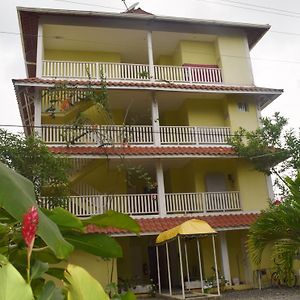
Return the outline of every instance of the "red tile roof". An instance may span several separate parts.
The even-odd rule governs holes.
[[[124,87],[125,88],[131,87],[134,88],[147,88],[178,89],[189,90],[218,91],[222,92],[227,91],[238,92],[261,93],[281,93],[284,91],[281,89],[276,89],[260,87],[252,86],[236,86],[232,85],[212,84],[194,84],[182,83],[160,82],[143,82],[135,81],[137,82],[121,81],[107,81],[107,86],[113,88],[115,87],[120,88]],[[24,79],[13,79],[13,84],[45,84],[49,85],[60,84],[66,84],[72,86],[84,86],[92,82],[93,86],[100,86],[102,83],[99,81],[75,80],[61,80],[51,79],[29,78]]]
[[[181,155],[186,156],[193,155],[198,156],[196,155],[219,156],[234,156],[235,154],[233,148],[229,147],[180,147],[176,146],[172,147],[146,147],[138,146],[112,147],[88,147],[74,146],[70,147],[64,146],[59,146],[55,147],[49,147],[50,151],[56,154],[77,155],[104,155],[119,156],[123,155],[130,156],[156,156],[154,155],[163,156]]]
[[[176,217],[154,218],[147,218],[135,219],[139,224],[141,228],[141,233],[159,233],[166,230],[170,229],[190,219],[200,219],[205,221],[211,226],[216,229],[227,229],[239,227],[249,227],[257,218],[259,214],[257,213],[246,213],[244,214],[234,214],[202,216],[192,216]],[[102,233],[115,234],[128,233],[127,231],[110,227],[106,228],[100,228],[94,225],[88,225],[85,232],[92,233]]]

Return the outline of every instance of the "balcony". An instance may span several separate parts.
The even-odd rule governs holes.
[[[147,64],[112,63],[104,62],[89,62],[67,61],[63,61],[43,60],[42,65],[42,77],[45,78],[61,79],[80,80],[101,80],[102,77],[106,80],[129,81],[150,81],[178,83],[209,83],[211,84],[222,83],[221,69],[216,67],[181,66],[154,65],[153,75],[151,76],[150,66]]]
[[[75,196],[71,196],[66,206],[69,211],[79,217],[87,217],[92,215],[101,214],[108,210],[114,210],[126,214],[136,216],[159,215],[158,194],[115,194],[113,195],[97,195]],[[197,213],[203,213],[224,212],[237,211],[241,210],[240,195],[238,191],[231,191],[229,192],[215,192],[193,193],[171,193],[165,194],[166,211],[168,215],[176,214]],[[49,208],[49,204],[47,204],[46,198],[41,198],[41,205],[46,208]]]
[[[226,144],[228,139],[230,136],[230,128],[226,127],[211,127],[189,126],[160,126],[159,132],[153,132],[153,127],[146,125],[123,125],[85,125],[77,127],[69,125],[42,125],[42,139],[45,143],[57,145],[70,143],[72,144],[98,146],[104,144],[122,145],[123,144],[135,145],[154,146],[154,135],[159,134],[161,145],[184,145],[195,146],[205,144]]]

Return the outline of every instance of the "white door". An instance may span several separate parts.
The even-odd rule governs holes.
[[[206,191],[209,192],[216,192],[227,191],[226,180],[225,175],[222,173],[208,173],[205,177],[205,181]]]

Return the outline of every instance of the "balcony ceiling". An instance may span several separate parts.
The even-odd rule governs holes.
[[[48,24],[44,26],[44,48],[54,50],[67,50],[88,51],[95,52],[100,51],[121,53],[122,62],[141,63],[148,63],[147,50],[147,36],[145,31],[139,30],[124,29],[104,28],[77,26],[55,25]],[[216,36],[210,35],[182,33],[164,32],[153,32],[153,48],[155,62],[160,55],[172,55],[174,52],[180,40],[201,41],[214,41]]]

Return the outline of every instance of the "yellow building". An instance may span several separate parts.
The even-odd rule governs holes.
[[[121,14],[111,13],[24,8],[18,8],[27,78],[13,80],[22,119],[27,134],[35,130],[54,153],[66,155],[71,159],[74,168],[70,178],[72,185],[69,210],[78,216],[85,217],[112,209],[131,215],[139,221],[142,230],[140,236],[111,229],[107,232],[118,239],[124,250],[124,258],[118,259],[115,278],[142,283],[158,280],[154,239],[161,232],[192,218],[203,219],[217,230],[217,254],[220,270],[230,284],[252,284],[253,269],[245,249],[248,228],[273,195],[270,180],[265,175],[254,170],[253,166],[237,156],[227,142],[229,135],[241,126],[249,130],[257,128],[261,111],[281,94],[282,90],[255,86],[251,66],[250,51],[268,30],[270,26],[156,16],[137,8]],[[107,283],[107,263],[98,258],[75,252],[71,260],[86,266],[103,284]],[[90,90],[102,91],[105,85],[110,113],[99,109],[93,101],[81,101]],[[204,279],[212,276],[213,257],[210,244],[205,239],[200,242],[203,259]],[[189,274],[185,274],[192,282],[199,275],[194,242],[187,241],[186,245],[190,252]],[[170,246],[171,282],[174,287],[180,283],[177,248]],[[161,260],[160,276],[162,288],[168,288],[168,279],[166,263],[163,258],[165,249],[161,249],[158,255]],[[143,178],[149,176],[158,185],[150,188]],[[85,119],[85,125],[73,126],[79,116]],[[102,232],[99,228],[91,227],[89,232]]]

